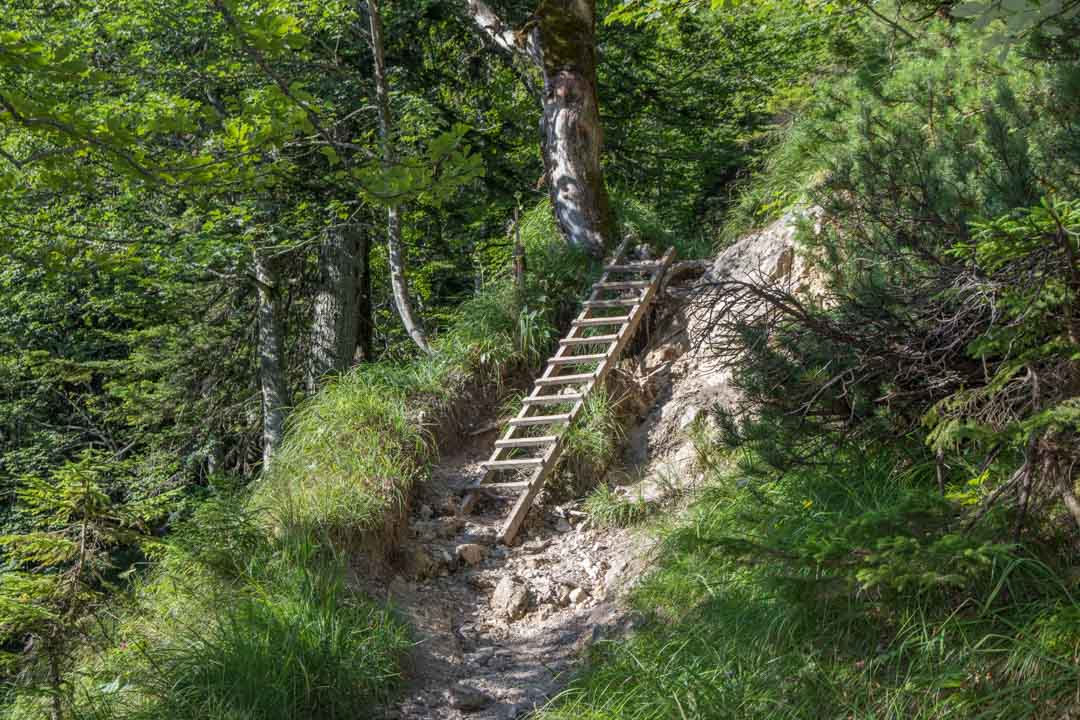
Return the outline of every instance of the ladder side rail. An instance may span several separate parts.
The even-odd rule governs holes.
[[[610,360],[617,358],[633,336],[645,315],[647,309],[653,299],[664,276],[674,257],[675,252],[674,248],[669,248],[662,257],[656,270],[653,281],[643,294],[640,304],[634,307],[626,324],[620,330],[618,339],[608,352],[608,359],[602,363],[591,384],[597,384],[603,381],[614,365]]]

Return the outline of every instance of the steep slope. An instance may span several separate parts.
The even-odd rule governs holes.
[[[471,717],[495,720],[522,717],[543,705],[567,683],[584,650],[596,640],[631,632],[642,620],[623,603],[624,594],[647,571],[654,537],[638,528],[607,528],[583,510],[581,499],[559,503],[547,492],[530,514],[516,547],[495,544],[496,532],[507,511],[506,503],[487,501],[465,518],[458,513],[457,501],[462,489],[479,475],[494,436],[480,430],[455,452],[442,458],[414,503],[401,571],[381,589],[404,612],[417,632],[406,696],[386,717],[416,720]],[[712,263],[684,263],[674,269],[651,326],[638,341],[640,352],[620,364],[612,392],[630,421],[621,459],[606,475],[614,496],[648,509],[676,502],[700,477],[693,439],[700,423],[707,422],[709,406],[731,397],[727,374],[714,368],[707,345],[699,341],[710,319],[702,300],[717,277],[781,272],[802,283],[809,277],[793,246],[794,214],[730,247]],[[485,429],[492,424],[489,416],[474,418],[474,427]]]

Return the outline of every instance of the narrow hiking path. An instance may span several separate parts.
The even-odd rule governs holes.
[[[473,406],[472,426],[492,430],[467,434],[444,454],[414,498],[399,573],[385,584],[388,598],[407,615],[416,637],[404,696],[385,715],[403,720],[508,720],[525,717],[563,690],[589,644],[631,631],[643,620],[622,602],[628,589],[644,574],[651,560],[654,534],[640,530],[599,527],[580,510],[580,500],[558,504],[546,489],[528,514],[514,545],[508,547],[495,541],[515,498],[484,496],[467,515],[460,512],[460,497],[482,476],[495,439],[493,400],[487,397]],[[622,454],[607,474],[607,482],[617,479],[615,493],[656,506],[678,496],[701,479],[690,428],[708,415],[707,409],[727,395],[727,376],[716,372],[691,346],[683,305],[677,300],[701,273],[676,270],[668,306],[642,350],[618,363],[609,390],[626,423]]]
[[[444,457],[418,497],[410,524],[410,577],[398,574],[388,588],[392,601],[404,609],[417,635],[406,695],[387,717],[414,720],[455,720],[462,718],[501,720],[523,717],[560,691],[581,651],[597,638],[627,630],[636,619],[615,601],[620,589],[641,567],[647,544],[639,532],[594,528],[582,514],[563,506],[537,506],[530,514],[518,544],[511,548],[495,543],[496,533],[507,515],[509,501],[485,501],[464,519],[455,513],[455,500],[463,489],[484,472],[480,464],[490,452],[490,441],[466,447],[454,456]]]

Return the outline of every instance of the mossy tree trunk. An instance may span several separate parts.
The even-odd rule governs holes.
[[[596,0],[542,0],[529,23],[521,31],[515,31],[504,24],[482,0],[466,0],[470,17],[490,41],[500,48],[538,67],[543,77],[541,144],[551,201],[558,227],[569,244],[600,255],[612,238],[612,220],[601,162],[603,135],[599,112],[596,71]]]

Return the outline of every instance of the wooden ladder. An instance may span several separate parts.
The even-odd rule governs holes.
[[[615,251],[613,260],[607,265],[567,335],[560,341],[558,350],[534,385],[517,416],[509,421],[506,432],[496,443],[490,459],[483,464],[484,475],[469,488],[461,509],[468,514],[480,493],[520,492],[498,537],[506,545],[513,541],[533,502],[564,451],[563,434],[579,414],[591,392],[602,383],[633,336],[674,257],[674,248],[670,249],[658,260],[642,262],[626,261],[625,242]],[[498,472],[532,470],[531,479],[508,482],[491,482]]]

